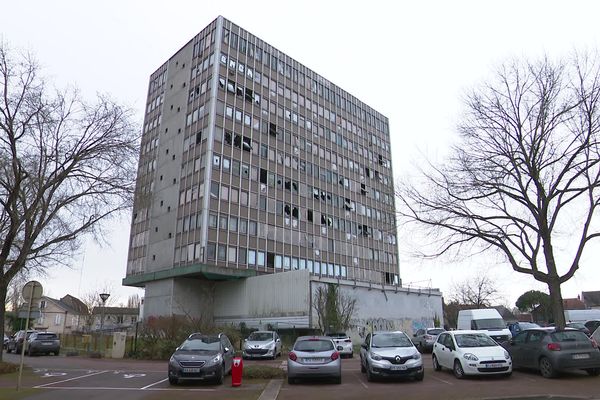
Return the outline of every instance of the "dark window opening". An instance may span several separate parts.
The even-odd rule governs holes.
[[[260,170],[260,182],[266,184],[267,182],[267,170],[262,168]]]
[[[275,254],[270,252],[267,252],[267,267],[274,268],[275,262]]]
[[[195,143],[198,144],[201,142],[202,136],[202,132],[200,131],[196,133],[196,139]]]
[[[225,131],[224,138],[226,143],[230,145],[232,145],[232,133],[227,131]]]
[[[313,211],[311,210],[307,210],[307,220],[311,222],[313,222]]]
[[[248,88],[245,88],[245,100],[251,102],[253,102],[254,97],[253,90]]]
[[[291,213],[291,209],[290,205],[286,204],[284,207],[284,211],[285,215],[289,216]]]
[[[297,207],[293,207],[292,212],[292,217],[296,219],[300,218],[299,217],[299,211]]]
[[[367,195],[368,191],[367,192],[366,185],[363,183],[361,183],[361,195]]]
[[[249,137],[243,137],[243,140],[242,149],[249,152],[252,149],[251,140]]]
[[[273,136],[277,136],[277,129],[275,124],[270,122],[269,125],[269,134]]]

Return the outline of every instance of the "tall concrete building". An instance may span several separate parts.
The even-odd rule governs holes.
[[[144,315],[202,314],[232,322],[256,318],[297,319],[298,324],[311,325],[312,282],[335,282],[359,287],[401,289],[396,238],[393,179],[388,118],[312,70],[221,16],[217,18],[171,57],[151,75],[143,131],[125,285],[145,286]],[[297,270],[297,274],[277,274]],[[298,308],[298,302],[309,303]]]

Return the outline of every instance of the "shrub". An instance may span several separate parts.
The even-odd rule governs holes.
[[[279,368],[263,365],[253,365],[249,366],[244,366],[242,377],[248,379],[271,379],[284,378],[286,375],[285,371]]]
[[[19,368],[19,366],[20,365],[11,363],[5,362],[1,362],[0,360],[0,374],[7,374],[17,372]]]

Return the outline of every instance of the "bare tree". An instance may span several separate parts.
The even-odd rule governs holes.
[[[95,316],[94,309],[98,307],[109,307],[116,304],[117,298],[114,296],[109,296],[104,303],[100,295],[102,293],[109,293],[114,292],[113,288],[110,284],[106,283],[105,284],[82,294],[80,298],[81,302],[87,307],[87,315],[84,316],[84,323],[86,331],[91,331]]]
[[[128,297],[127,307],[132,308],[139,308],[141,303],[140,296],[137,294],[133,294]]]
[[[324,286],[319,286],[315,291],[313,302],[313,308],[317,315],[317,322],[322,332],[337,331],[346,331],[350,326],[350,322],[356,310],[356,300],[347,295],[340,293],[338,285],[333,284],[327,284]]]
[[[561,328],[565,324],[561,288],[577,271],[587,245],[599,237],[597,208],[599,203],[600,173],[599,121],[600,75],[597,57],[576,55],[571,60],[556,63],[546,59],[536,62],[515,62],[505,65],[497,72],[495,80],[472,92],[466,99],[466,112],[459,126],[462,140],[455,146],[448,162],[423,172],[423,185],[405,183],[398,188],[401,218],[407,223],[416,223],[431,233],[430,249],[425,251],[429,255],[453,254],[495,251],[501,254],[514,271],[528,275],[548,285],[555,322]]]
[[[454,285],[451,297],[452,302],[477,308],[486,308],[490,306],[499,299],[499,292],[493,281],[488,277],[484,275],[478,275],[467,280]]]
[[[139,131],[131,121],[132,111],[120,106],[105,96],[98,96],[96,103],[85,103],[74,90],[53,91],[47,90],[45,80],[38,75],[39,67],[31,55],[18,55],[0,43],[0,297],[3,305],[0,311],[0,330],[4,330],[5,302],[9,283],[21,271],[40,271],[57,264],[67,265],[84,235],[91,234],[98,238],[102,237],[101,222],[131,208],[136,173]]]

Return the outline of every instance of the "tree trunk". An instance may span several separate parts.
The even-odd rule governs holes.
[[[558,277],[547,282],[549,290],[550,298],[550,304],[553,316],[555,326],[561,329],[565,327],[565,321],[563,301],[561,291],[561,286]]]
[[[8,284],[4,284],[4,280],[0,280],[0,298],[1,304],[6,304],[6,298],[8,290]],[[4,338],[5,328],[5,323],[6,307],[0,307],[0,333]],[[0,363],[3,359],[3,351],[0,351]]]

